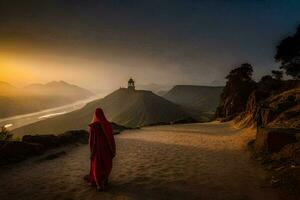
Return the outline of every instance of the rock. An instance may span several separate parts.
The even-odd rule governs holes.
[[[246,110],[247,102],[248,98],[255,88],[257,84],[253,81],[246,81],[238,83],[228,81],[224,89],[220,99],[219,105],[216,111],[216,118],[230,118]]]
[[[262,127],[266,127],[274,118],[274,111],[270,108],[262,108],[260,113],[261,117],[261,125]]]
[[[48,149],[61,146],[62,145],[64,145],[78,142],[81,143],[87,143],[88,141],[88,132],[83,130],[75,130],[71,131],[68,131],[62,134],[58,135],[37,135],[31,136],[33,135],[27,135],[23,136],[22,140],[23,142],[39,144],[43,146],[47,149]]]
[[[58,136],[59,143],[62,144],[74,143],[78,142],[83,144],[87,144],[88,142],[88,132],[83,130],[72,130],[59,135]]]
[[[32,156],[39,155],[43,153],[47,150],[53,148],[58,147],[69,144],[76,143],[88,143],[88,132],[83,130],[76,130],[74,131],[69,131],[59,135],[35,135],[33,136],[29,135],[25,135],[22,139],[22,141],[0,141],[0,165],[3,165],[17,162],[23,160]],[[58,153],[46,156],[46,159],[54,159],[64,154],[66,152],[58,152]]]
[[[32,156],[37,155],[43,154],[45,150],[43,146],[39,144],[35,144],[17,141],[0,141],[0,165],[3,165],[18,162]]]
[[[296,136],[299,132],[300,133],[298,129],[290,129],[270,128],[260,128],[262,129],[258,129],[256,136],[255,147],[256,152],[259,152],[270,153],[270,154],[279,152],[284,146],[290,144],[298,142]]]
[[[246,125],[255,125],[262,128],[266,127],[270,127],[277,128],[275,127],[286,128],[300,128],[300,87],[299,89],[300,80],[297,88],[296,81],[284,81],[272,80],[272,78],[262,78],[262,80],[257,84],[257,88],[251,93],[247,101],[246,108],[245,110],[239,113],[235,120],[240,123],[241,122]],[[290,88],[286,87],[288,85],[294,86]]]
[[[274,185],[275,187],[279,185],[280,183],[280,179],[273,176],[270,181],[273,187]]]
[[[247,146],[251,148],[253,148],[255,144],[255,140],[254,139],[250,139],[252,140],[248,141]]]
[[[58,137],[54,135],[25,135],[24,137],[23,135],[22,141],[24,142],[36,144],[39,144],[43,146],[47,149],[55,147],[58,147],[60,145]]]
[[[271,157],[272,160],[281,160],[294,159],[295,155],[295,154],[299,149],[300,151],[300,142],[296,142],[298,143],[289,144],[284,146],[278,153],[274,153]]]
[[[274,169],[276,171],[280,171],[284,169],[285,167],[286,166],[282,166]]]

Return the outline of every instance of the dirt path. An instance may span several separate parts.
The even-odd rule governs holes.
[[[94,188],[87,187],[82,178],[89,170],[89,154],[87,146],[76,147],[68,151],[66,155],[53,160],[41,162],[39,158],[20,163],[10,169],[2,169],[0,173],[0,199],[40,199],[44,200],[51,199],[207,199],[211,200],[220,199],[237,200],[248,199],[281,199],[274,189],[266,188],[264,173],[250,158],[246,150],[246,141],[254,135],[249,131],[236,129],[229,123],[214,123],[150,127],[137,130],[126,131],[116,137],[118,152],[111,177],[111,188],[105,192],[96,192]]]

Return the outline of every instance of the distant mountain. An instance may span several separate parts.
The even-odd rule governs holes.
[[[158,91],[157,90],[156,94],[163,97],[164,95],[168,93],[168,91],[162,90]]]
[[[85,99],[92,96],[94,94],[87,90],[74,85],[72,85],[62,81],[57,82],[52,82],[45,84],[34,84],[21,89],[13,86],[8,83],[0,82],[0,118],[2,118],[16,115],[39,111],[41,110],[69,104],[79,100]]]
[[[168,92],[163,96],[164,98],[177,104],[197,109],[198,110],[207,111],[211,111],[211,110],[215,111],[219,102],[220,94],[222,93],[223,87],[202,86],[186,85],[179,85],[175,86]]]
[[[106,112],[108,118],[117,123],[126,126],[133,127],[142,126],[160,123],[166,122],[166,123],[178,120],[188,116],[182,111],[180,107],[165,99],[157,95],[150,91],[140,90],[131,91],[126,89],[122,88],[105,97],[104,99],[90,103],[88,106],[93,109],[100,105]]]
[[[78,98],[76,97],[83,98],[90,97],[93,93],[88,90],[82,88],[75,85],[73,85],[63,81],[55,81],[44,84],[32,84],[28,86],[25,87],[25,90],[34,94],[45,95],[67,96],[74,96],[74,98]]]
[[[14,87],[10,84],[6,82],[0,81],[0,86],[1,90],[3,88],[12,88]]]
[[[144,90],[152,91],[154,93],[161,96],[161,94],[165,91],[169,91],[172,87],[173,86],[160,84],[152,83],[150,84],[140,84],[136,86],[137,89]]]
[[[205,86],[185,85],[178,85],[173,87],[170,91],[166,93],[163,97],[172,102],[182,106],[190,114],[197,119],[202,121],[206,121],[213,116],[216,109],[218,105],[220,96],[224,87]]]
[[[188,116],[179,106],[161,97],[156,95],[150,91],[136,90],[135,91],[122,88],[101,99],[91,102],[81,109],[70,113],[53,118],[48,119],[22,127],[13,131],[13,133],[20,134],[32,134],[61,133],[67,130],[82,129],[86,129],[91,119],[96,108],[101,106],[109,120],[121,125],[128,127],[136,127],[155,124],[168,123],[187,118]]]
[[[13,95],[17,93],[17,88],[16,88],[10,84],[6,82],[0,81],[0,96],[4,96]]]

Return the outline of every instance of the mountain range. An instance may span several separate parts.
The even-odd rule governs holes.
[[[124,88],[120,88],[102,99],[96,100],[89,103],[81,109],[59,116],[34,123],[14,130],[13,133],[18,135],[31,134],[40,134],[61,133],[68,130],[87,129],[89,122],[90,122],[94,112],[97,107],[101,107],[109,120],[120,125],[133,128],[150,125],[165,123],[169,123],[184,119],[189,117],[183,110],[181,107],[157,95],[150,91],[140,90],[131,90]]]
[[[219,99],[223,89],[223,87],[215,86],[207,86],[185,85],[176,85],[170,90],[162,96],[166,99],[170,101],[183,107],[186,112],[194,118],[200,121],[207,121],[213,118],[217,107],[219,102]]]
[[[62,96],[71,97],[75,99],[86,98],[91,96],[92,94],[93,93],[88,90],[72,84],[70,84],[64,81],[54,81],[44,84],[32,84],[25,87],[24,89],[28,92],[32,94],[45,95],[51,95]]]
[[[150,83],[152,84],[140,84],[136,86],[137,89],[142,90],[147,90],[151,91],[155,94],[160,95],[158,96],[162,96],[169,91],[172,87],[171,85],[160,84],[154,83]]]
[[[101,99],[95,100],[89,103],[82,108],[72,112],[44,120],[15,129],[13,133],[18,135],[31,134],[58,134],[70,130],[87,129],[90,121],[96,108],[101,107],[109,120],[119,125],[126,127],[135,128],[145,126],[160,124],[165,124],[190,121],[195,118],[199,121],[209,121],[212,117],[217,106],[219,97],[223,87],[196,86],[184,85],[180,85],[173,88],[162,97],[150,91],[121,88]]]
[[[16,88],[10,84],[6,82],[0,81],[0,91],[1,91],[0,95],[2,96],[6,96],[15,95],[17,91],[17,88]]]

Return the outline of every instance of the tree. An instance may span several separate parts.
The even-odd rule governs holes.
[[[230,71],[229,75],[226,76],[226,79],[228,79],[228,81],[251,81],[252,79],[253,68],[251,64],[247,63],[242,63],[241,66],[234,69]]]
[[[246,107],[248,98],[252,91],[255,89],[256,85],[255,81],[252,80],[253,67],[248,63],[244,63],[238,67],[230,71],[230,72],[226,77],[227,81],[222,93],[221,96],[218,108],[217,107],[216,116],[218,118],[226,118],[234,116],[239,113],[244,111]]]
[[[283,72],[278,70],[272,70],[271,72],[273,77],[277,80],[282,80],[283,76]]]
[[[281,64],[280,68],[284,70],[286,74],[291,76],[295,79],[300,79],[300,25],[299,25],[295,34],[282,40],[277,47],[277,52],[275,56],[276,61],[280,63]]]
[[[261,78],[261,79],[258,83],[257,87],[257,91],[260,93],[260,97],[263,99],[267,98],[268,97],[273,93],[279,90],[279,89],[281,85],[281,81],[278,81],[278,79],[274,79],[271,75],[266,75]],[[279,72],[283,73],[280,71],[279,71]],[[272,72],[273,74],[273,71]]]

